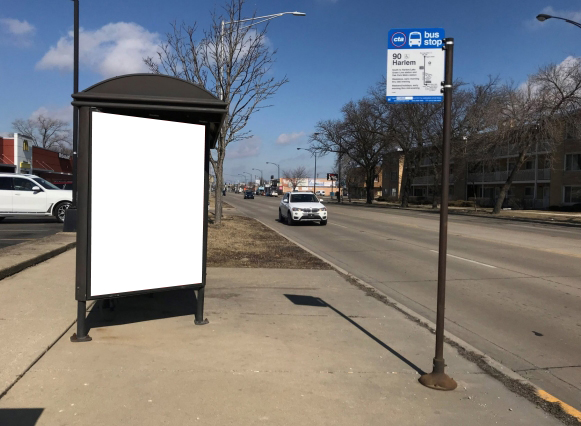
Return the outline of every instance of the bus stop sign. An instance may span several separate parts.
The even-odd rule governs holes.
[[[442,101],[441,84],[444,80],[444,50],[442,49],[445,32],[443,28],[421,28],[417,29],[391,29],[388,34],[386,99],[390,103],[415,103],[438,102]]]

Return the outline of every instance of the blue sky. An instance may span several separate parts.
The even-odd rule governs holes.
[[[534,19],[539,12],[581,21],[581,6],[580,2],[539,0],[491,0],[484,2],[453,0],[437,2],[418,0],[412,2],[377,0],[356,1],[348,0],[259,0],[246,3],[248,14],[255,10],[260,15],[296,10],[307,13],[306,17],[285,16],[271,21],[268,37],[272,47],[279,50],[273,72],[278,77],[287,76],[290,82],[281,88],[271,102],[273,106],[254,115],[248,127],[254,135],[252,139],[229,146],[225,174],[226,180],[236,181],[242,171],[258,173],[251,168],[263,169],[265,177],[276,173],[276,167],[265,162],[280,163],[281,170],[302,165],[312,171],[314,162],[307,151],[297,151],[295,147],[304,147],[318,120],[339,118],[341,105],[366,95],[367,89],[386,74],[387,35],[390,28],[412,28],[443,27],[448,37],[455,37],[454,77],[469,82],[482,82],[491,74],[519,84],[543,65],[562,62],[567,56],[581,56],[581,29],[562,21],[551,20],[541,23]],[[2,60],[0,75],[0,132],[12,132],[11,121],[20,118],[28,118],[40,112],[64,119],[71,117],[70,98],[73,86],[71,33],[73,25],[73,1],[28,0],[19,2],[5,2],[0,12],[0,49]],[[80,0],[80,22],[87,39],[81,39],[80,90],[113,75],[147,71],[139,58],[153,53],[174,20],[190,23],[197,21],[199,30],[209,26],[211,9],[223,3],[210,1],[155,0]],[[331,170],[333,159],[329,156],[318,159],[317,171],[321,177]],[[177,154],[171,164],[180,164]]]

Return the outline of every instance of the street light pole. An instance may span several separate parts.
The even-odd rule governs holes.
[[[219,58],[222,59],[223,51],[223,43],[225,27],[226,25],[230,25],[238,23],[253,21],[257,21],[258,22],[253,22],[248,25],[238,28],[241,29],[248,28],[255,25],[289,14],[295,16],[306,16],[306,13],[296,11],[292,12],[285,12],[274,14],[257,17],[231,21],[221,21],[220,36]],[[217,84],[219,87],[220,99],[224,102],[224,92],[222,88],[222,80],[221,76],[222,64],[219,64],[218,69],[218,80]]]
[[[578,27],[581,28],[581,23],[576,22],[568,19],[554,16],[546,14],[540,14],[536,16],[536,19],[541,22],[543,22],[548,19],[552,18],[562,20]]]
[[[72,170],[72,201],[70,206],[65,213],[65,221],[63,225],[63,231],[68,232],[76,232],[77,228],[77,153],[78,113],[78,107],[73,105],[73,137]],[[79,61],[79,0],[73,0],[74,6],[74,56],[73,60],[74,64],[73,77],[73,93],[78,93]]]
[[[317,177],[316,170],[317,166],[316,165],[317,159],[317,155],[315,151],[310,151],[307,149],[298,147],[297,150],[306,150],[310,152],[314,155],[315,160],[314,179],[313,193],[316,194],[316,175]]]
[[[250,175],[249,176],[250,181],[252,181],[252,174],[248,172],[242,172],[242,173]]]
[[[278,172],[278,178],[277,193],[278,191],[278,186],[280,186],[280,166],[278,164],[270,162],[266,162],[266,164],[272,164],[277,166]]]
[[[260,183],[261,186],[264,186],[263,179],[263,171],[260,169],[254,168],[251,170],[255,170],[260,171],[261,174]]]

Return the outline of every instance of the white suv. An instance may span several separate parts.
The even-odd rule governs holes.
[[[312,192],[291,192],[285,194],[279,206],[279,222],[285,221],[289,225],[293,225],[299,222],[315,221],[319,221],[321,225],[327,225],[327,210]]]
[[[46,216],[55,216],[60,223],[64,222],[65,214],[72,201],[72,190],[63,190],[42,178],[34,175],[25,174],[0,173],[0,221],[9,216],[29,215]]]

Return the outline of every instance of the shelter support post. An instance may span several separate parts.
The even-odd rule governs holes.
[[[203,313],[204,305],[204,293],[205,289],[206,288],[202,287],[197,291],[197,304],[195,316],[195,325],[204,325],[209,323],[208,319],[204,319]]]
[[[93,340],[88,334],[86,324],[86,301],[78,301],[77,310],[77,332],[72,335],[70,339],[71,342],[87,342]]]

